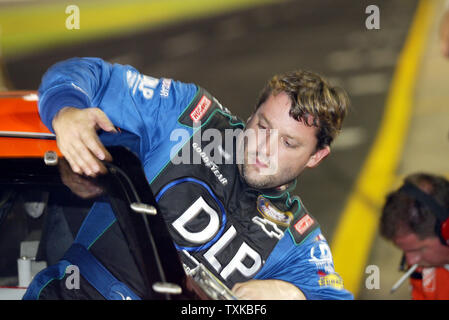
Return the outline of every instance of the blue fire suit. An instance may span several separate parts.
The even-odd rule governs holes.
[[[277,279],[286,281],[298,287],[308,299],[352,299],[353,295],[344,288],[342,279],[335,270],[330,249],[315,218],[308,212],[299,198],[290,194],[295,185],[285,190],[260,190],[249,187],[239,174],[235,160],[235,143],[228,145],[223,141],[215,142],[213,154],[206,151],[210,145],[204,135],[208,129],[216,129],[227,139],[231,130],[244,130],[244,124],[207,91],[196,85],[163,78],[159,79],[144,75],[131,66],[108,63],[98,58],[74,58],[54,65],[44,76],[39,91],[39,111],[43,122],[52,130],[52,119],[63,106],[70,106],[80,108],[97,107],[103,110],[115,126],[127,131],[138,137],[138,142],[128,146],[140,157],[148,181],[155,195],[182,260],[187,267],[195,268],[195,263],[201,263],[231,288],[235,283],[254,279]]]

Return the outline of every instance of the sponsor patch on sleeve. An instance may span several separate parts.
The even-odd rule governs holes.
[[[305,234],[314,223],[314,221],[310,216],[309,214],[305,214],[300,220],[294,224],[294,227],[297,232],[302,235]]]
[[[220,113],[226,114],[227,109],[220,104],[216,98],[215,98],[203,88],[199,87],[195,96],[180,116],[179,115],[178,122],[181,124],[192,128],[197,127],[203,123],[207,122],[216,111],[220,111]],[[218,126],[223,125],[223,123],[217,123]],[[234,118],[236,122],[240,121],[236,118]],[[229,115],[230,118],[234,116]]]
[[[310,234],[318,228],[319,228],[319,224],[311,214],[307,212],[303,205],[301,206],[300,211],[295,217],[292,223],[290,224],[289,231],[296,245],[300,245],[308,236]]]
[[[330,287],[334,288],[338,290],[342,290],[344,287],[342,278],[337,274],[334,273],[322,276],[320,275],[318,282],[320,287]]]
[[[194,109],[190,114],[190,118],[195,122],[196,122],[200,121],[207,112],[212,103],[210,99],[205,95],[203,95],[198,103]]]

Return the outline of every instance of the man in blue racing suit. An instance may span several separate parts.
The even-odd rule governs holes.
[[[127,132],[136,137],[137,143],[127,146],[138,155],[181,259],[187,268],[194,268],[196,263],[201,263],[242,299],[353,299],[352,294],[345,290],[340,276],[335,272],[331,252],[315,218],[308,212],[298,197],[290,195],[296,184],[296,179],[304,169],[316,167],[330,152],[330,145],[340,129],[347,110],[347,97],[341,89],[332,87],[320,76],[310,72],[300,71],[274,76],[262,92],[255,111],[245,124],[219,103],[217,99],[201,87],[168,79],[157,79],[140,73],[132,67],[116,64],[112,65],[98,58],[75,58],[54,65],[44,76],[39,91],[39,110],[42,120],[56,135],[59,148],[76,173],[94,176],[106,170],[100,160],[111,160],[110,155],[98,135],[100,130],[110,132]],[[107,230],[95,243],[107,242],[102,247],[111,245]],[[131,289],[138,293],[138,288],[130,284]],[[118,142],[121,134],[116,133]]]

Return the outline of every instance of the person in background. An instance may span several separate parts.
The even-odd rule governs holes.
[[[380,222],[380,232],[383,237],[390,241],[404,253],[405,263],[410,267],[417,265],[416,271],[411,274],[410,281],[412,288],[411,297],[415,300],[449,300],[449,248],[448,244],[449,234],[449,182],[445,177],[424,173],[416,173],[406,177],[402,187],[388,195],[382,211]]]
[[[442,55],[447,58],[449,58],[449,1],[446,1],[445,11],[441,19],[440,24],[439,30],[440,38],[440,44]]]

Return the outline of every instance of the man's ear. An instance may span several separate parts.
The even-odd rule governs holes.
[[[328,146],[326,146],[321,149],[317,150],[310,158],[307,164],[306,163],[306,167],[310,168],[314,168],[318,166],[321,161],[327,157],[330,153],[330,147]]]

